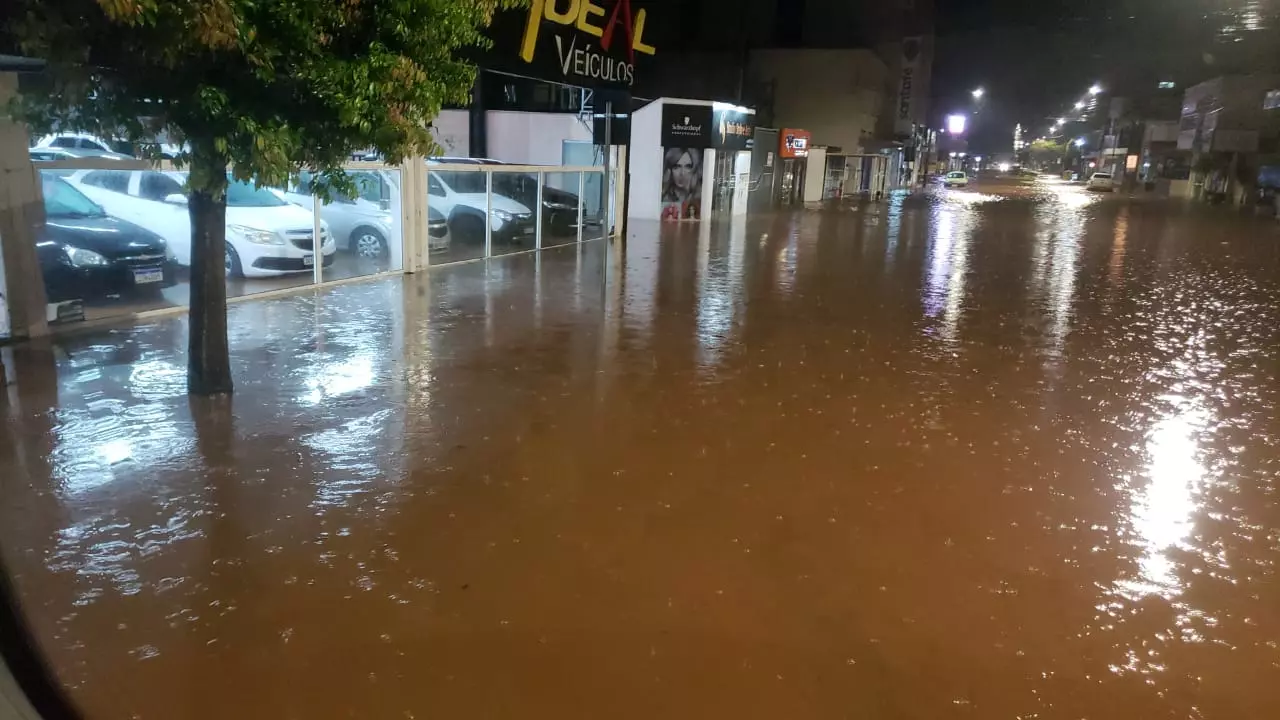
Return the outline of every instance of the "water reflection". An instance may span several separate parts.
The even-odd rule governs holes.
[[[1279,257],[1263,238],[1275,222],[1096,195],[1048,182],[901,198],[883,206],[749,218],[745,223],[641,230],[608,262],[597,244],[235,306],[230,317],[238,393],[226,403],[187,402],[184,385],[185,327],[181,319],[70,340],[12,389],[0,412],[0,542],[43,650],[89,718],[358,717],[658,717],[674,706],[719,717],[840,717],[855,692],[871,717],[1269,718],[1280,705],[1280,553],[1274,459],[1280,455]]]

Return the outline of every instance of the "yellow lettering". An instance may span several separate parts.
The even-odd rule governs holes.
[[[532,62],[536,46],[538,34],[542,19],[544,0],[532,0],[527,22],[522,41],[519,56],[526,62]]]
[[[558,0],[548,0],[545,4],[545,17],[549,20],[564,25],[572,25],[580,12],[580,4],[581,0],[570,0],[568,10],[562,13],[558,11]]]
[[[590,24],[590,15],[596,15],[602,17],[604,16],[604,9],[593,4],[591,0],[583,0],[581,10],[577,17],[577,28],[581,31],[601,38],[603,34],[603,29]]]
[[[642,38],[645,26],[646,18],[646,9],[641,9],[637,12],[634,30],[632,48],[636,51],[651,55],[655,55],[655,47],[644,43]]]

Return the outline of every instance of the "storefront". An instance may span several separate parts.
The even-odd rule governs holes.
[[[675,221],[699,221],[713,212],[745,216],[751,173],[752,149],[754,145],[754,110],[717,102],[667,98],[661,98],[634,112],[632,120],[629,214],[632,219]]]
[[[783,206],[791,206],[802,205],[805,201],[805,190],[811,141],[811,135],[808,131],[792,128],[782,128],[779,133],[779,143],[778,152],[780,163],[776,176],[775,194],[779,204]]]

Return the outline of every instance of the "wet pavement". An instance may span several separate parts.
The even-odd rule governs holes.
[[[0,546],[44,650],[88,718],[1091,718],[1275,718],[1280,699],[1280,226],[1273,220],[1039,183],[976,186],[854,210],[784,214],[701,228],[639,229],[623,257],[606,259],[599,243],[237,305],[229,310],[238,393],[229,401],[187,400],[182,318],[70,338],[51,353],[22,348],[0,435]]]

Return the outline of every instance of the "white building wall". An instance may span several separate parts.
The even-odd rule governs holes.
[[[432,123],[432,130],[434,138],[441,147],[440,155],[454,157],[469,157],[470,119],[470,111],[462,110],[443,110]]]
[[[506,162],[539,165],[563,165],[563,141],[593,141],[592,132],[576,114],[564,113],[538,113],[507,111],[490,111],[485,114],[489,157]]]
[[[774,90],[774,113],[776,126],[805,129],[811,132],[814,144],[840,147],[844,153],[864,152],[863,140],[874,137],[877,121],[886,106],[887,68],[882,59],[869,49],[848,50],[768,50],[752,51],[750,59],[750,73],[755,81],[772,83]]]
[[[661,215],[661,193],[663,150],[661,143],[662,100],[658,100],[634,112],[632,116],[629,200],[628,213],[630,219],[659,220]]]

